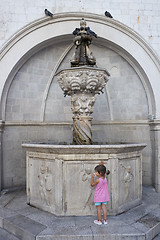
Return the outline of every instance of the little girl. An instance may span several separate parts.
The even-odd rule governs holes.
[[[110,172],[108,169],[106,172],[106,167],[102,164],[104,163],[101,163],[95,167],[95,173],[92,174],[91,182],[91,186],[96,186],[94,196],[94,202],[97,209],[97,214],[98,220],[95,220],[94,223],[100,225],[102,224],[101,217],[101,208],[103,212],[104,221],[102,222],[105,224],[107,224],[107,210],[106,205],[108,200],[109,201],[110,200],[108,188],[107,181],[105,174],[107,174],[107,176]],[[94,178],[95,176],[99,177],[95,179]]]

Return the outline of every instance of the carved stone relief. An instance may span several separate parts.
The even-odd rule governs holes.
[[[49,167],[43,160],[40,165],[38,178],[39,180],[39,192],[42,203],[47,205],[50,206],[51,196],[53,184],[52,177],[51,169]]]
[[[83,116],[88,116],[93,113],[94,104],[95,100],[95,97],[91,94],[76,94],[71,97],[71,102],[72,106],[71,108],[74,115]]]
[[[40,148],[39,144],[34,144],[37,151],[33,152],[33,144],[26,144],[32,147],[31,152],[27,151],[27,175],[28,203],[39,208],[54,214],[67,216],[78,215],[76,216],[92,215],[96,215],[96,209],[93,202],[94,188],[90,187],[91,174],[97,164],[102,160],[105,162],[105,166],[111,170],[111,173],[108,177],[108,185],[110,193],[110,201],[108,204],[108,215],[115,215],[127,210],[141,202],[142,192],[141,159],[141,149],[146,145],[140,144],[126,144],[125,147],[126,152],[120,153],[125,150],[120,146],[115,145],[87,146],[86,147],[71,145],[64,146],[60,145],[48,145],[45,147]],[[44,152],[37,152],[44,150]]]
[[[134,176],[133,171],[131,166],[129,165],[126,166],[121,163],[120,166],[122,167],[123,171],[123,177],[121,181],[124,185],[124,191],[125,189],[124,196],[124,201],[126,201],[128,199],[129,195],[129,191],[131,187],[131,185],[134,180]]]
[[[84,208],[84,210],[88,207],[91,211],[91,207],[94,205],[93,200],[94,195],[94,191],[93,187],[90,186],[91,176],[93,170],[90,168],[83,168],[85,169],[81,170],[82,176],[82,180],[83,182],[87,182],[89,187],[88,195],[87,200],[84,204],[83,210]]]
[[[101,92],[108,80],[109,73],[105,70],[95,69],[88,67],[81,67],[81,69],[74,68],[63,70],[59,73],[57,75],[57,79],[62,90],[63,90],[64,94],[70,96],[78,92],[98,94]]]
[[[92,144],[92,132],[91,127],[92,119],[91,115],[93,111],[95,100],[94,94],[100,94],[108,80],[109,74],[106,70],[94,68],[84,66],[80,68],[73,67],[75,68],[67,69],[63,70],[56,75],[60,86],[64,93],[64,97],[65,95],[71,96],[71,108],[74,115],[73,118],[73,144]]]

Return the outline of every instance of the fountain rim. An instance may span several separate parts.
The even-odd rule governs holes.
[[[109,77],[110,75],[110,73],[105,69],[104,68],[92,67],[84,65],[83,66],[75,67],[66,68],[61,70],[57,72],[56,72],[55,76],[57,76],[61,73],[66,71],[70,71],[83,70],[87,70],[98,71],[105,72]]]
[[[69,145],[57,144],[37,143],[23,143],[21,146],[27,150],[31,151],[44,152],[66,154],[76,154],[74,153],[84,154],[107,153],[118,153],[131,152],[140,151],[144,149],[147,145],[148,144],[142,143],[132,143],[112,144],[107,144],[101,145],[103,144],[97,145]]]

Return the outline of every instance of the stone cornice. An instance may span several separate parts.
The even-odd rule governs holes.
[[[0,132],[3,132],[4,124],[5,124],[4,121],[0,120]]]
[[[3,126],[17,126],[21,127],[26,126],[47,126],[51,125],[60,126],[64,125],[65,126],[72,126],[73,124],[73,122],[37,122],[13,122],[5,121],[4,123],[3,121]],[[136,126],[143,125],[147,126],[151,123],[147,121],[149,120],[134,120],[112,121],[104,121],[102,122],[98,121],[94,121],[93,119],[93,125],[127,125],[138,125]]]
[[[149,122],[151,130],[152,131],[160,131],[160,119],[156,120],[153,120]]]

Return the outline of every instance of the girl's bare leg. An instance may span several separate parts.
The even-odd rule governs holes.
[[[102,204],[102,208],[104,220],[106,221],[107,219],[107,209],[105,204]]]
[[[99,206],[96,206],[97,210],[97,213],[98,221],[101,221],[101,205],[97,205]]]

